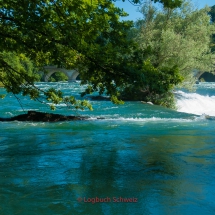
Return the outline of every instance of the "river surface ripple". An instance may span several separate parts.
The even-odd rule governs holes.
[[[14,122],[0,122],[0,215],[7,215],[88,215],[116,215],[120,214],[127,215],[167,215],[171,214],[178,215],[184,214],[211,215],[215,213],[215,120],[206,120],[204,114],[213,115],[213,101],[204,113],[200,112],[205,104],[212,101],[215,94],[215,83],[207,83],[199,85],[196,94],[178,90],[178,104],[184,106],[179,108],[178,112],[160,107],[138,102],[128,102],[122,106],[116,106],[107,101],[93,101],[94,111],[83,111],[78,114],[89,116],[90,120],[85,121],[50,123]],[[10,94],[5,99],[0,101],[0,117],[7,117],[22,113],[22,110],[17,102]],[[53,84],[43,83],[37,84],[44,89],[53,86],[63,90],[67,95],[71,92],[79,97],[80,86],[76,83],[57,83]],[[23,105],[25,109],[48,111],[47,107],[24,98]],[[56,113],[74,114],[73,110],[69,111],[62,105]],[[195,109],[190,113],[190,105],[199,101],[198,105],[194,105]],[[101,120],[96,120],[95,117],[105,117]],[[5,92],[0,89],[0,94]]]

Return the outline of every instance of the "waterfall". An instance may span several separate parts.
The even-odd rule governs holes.
[[[198,115],[207,114],[205,115],[215,116],[215,96],[202,95],[195,93],[188,93],[181,91],[176,91],[177,105],[179,113],[180,112],[190,113]]]

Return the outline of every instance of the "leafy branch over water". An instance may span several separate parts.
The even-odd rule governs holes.
[[[81,84],[87,84],[88,87],[82,96],[95,92],[108,95],[114,103],[121,104],[123,99],[135,98],[137,100],[151,101],[157,104],[172,108],[173,96],[171,92],[175,86],[191,76],[191,70],[195,64],[201,69],[205,69],[207,64],[212,62],[209,48],[211,35],[214,31],[214,27],[210,24],[206,9],[189,13],[183,13],[187,6],[180,0],[153,0],[164,4],[164,10],[157,13],[153,12],[153,8],[145,6],[144,18],[134,25],[133,21],[120,21],[120,17],[127,16],[124,11],[115,7],[111,0],[81,0],[77,1],[57,0],[52,1],[46,0],[24,1],[18,5],[16,1],[6,0],[0,2],[0,80],[8,92],[12,92],[14,95],[21,94],[37,101],[49,103],[52,110],[56,104],[64,103],[69,107],[77,109],[87,108],[92,110],[92,106],[85,100],[77,101],[74,96],[65,97],[62,92],[52,88],[46,91],[40,89],[33,84],[39,79],[37,71],[45,65],[56,65],[60,68],[72,69],[76,68],[80,72]],[[139,0],[132,0],[134,4],[142,2]],[[181,9],[173,9],[182,5]],[[189,57],[192,67],[188,62]]]

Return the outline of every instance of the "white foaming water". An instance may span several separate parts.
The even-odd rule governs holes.
[[[181,112],[190,113],[198,115],[202,115],[205,114],[211,116],[215,116],[215,96],[206,96],[195,93],[186,93],[182,91],[178,91],[176,92],[177,98],[178,96],[177,103],[178,111]]]
[[[191,118],[187,119],[179,118],[162,118],[158,117],[144,118],[128,118],[124,117],[112,118],[107,118],[107,116],[101,116],[105,118],[101,118],[100,121],[112,121],[117,123],[124,122],[142,122],[140,123],[145,122],[143,123],[153,122],[157,123],[158,122],[183,122],[191,122],[201,120],[205,120],[205,117],[202,118],[198,117]],[[91,117],[87,120],[96,120],[99,118],[95,117]]]

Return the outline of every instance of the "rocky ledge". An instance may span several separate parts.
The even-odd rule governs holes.
[[[26,121],[43,122],[51,122],[68,121],[80,120],[84,120],[88,119],[88,117],[78,116],[67,116],[59,114],[48,113],[32,111],[29,111],[25,114],[21,114],[17,116],[6,118],[1,118],[0,116],[0,121]]]

